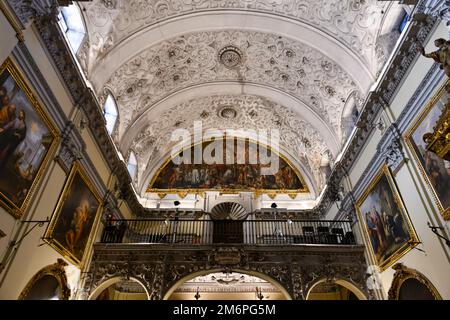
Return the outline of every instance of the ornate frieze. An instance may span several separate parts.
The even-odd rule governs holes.
[[[84,287],[91,294],[105,281],[114,277],[125,279],[132,277],[140,281],[149,293],[151,299],[162,299],[175,283],[194,273],[202,272],[206,275],[209,270],[216,272],[217,270],[230,271],[236,269],[253,274],[263,274],[278,282],[290,294],[293,299],[305,299],[308,291],[316,282],[325,279],[329,281],[342,280],[350,282],[367,295],[364,253],[364,248],[359,246],[343,247],[320,247],[296,246],[295,248],[279,247],[266,248],[247,246],[214,247],[208,246],[185,247],[136,245],[131,246],[120,244],[114,246],[97,244],[94,248],[94,255],[89,272],[90,276]]]

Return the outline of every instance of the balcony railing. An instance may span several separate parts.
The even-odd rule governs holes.
[[[356,244],[350,221],[299,220],[247,220],[243,221],[229,220],[218,221],[208,220],[157,220],[140,219],[136,220],[115,220],[107,222],[101,238],[101,243],[137,243],[160,244],[192,244],[192,245],[229,243],[258,245],[285,244],[316,244],[339,245],[351,245]]]

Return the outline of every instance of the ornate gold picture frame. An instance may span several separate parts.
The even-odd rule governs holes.
[[[432,133],[438,121],[441,117],[445,108],[450,102],[450,94],[446,92],[444,84],[413,122],[413,124],[406,134],[405,137],[406,142],[413,154],[416,163],[419,169],[420,174],[423,178],[433,198],[438,209],[445,220],[450,220],[450,161],[445,160],[433,152],[427,149],[427,145],[424,138],[428,134]]]
[[[36,98],[25,78],[9,57],[0,68],[0,204],[18,220],[27,209],[29,204],[58,144],[59,139],[56,128]]]
[[[74,264],[82,269],[88,253],[88,249],[92,243],[96,228],[100,220],[100,214],[102,203],[100,196],[88,178],[86,174],[78,162],[75,162],[63,190],[49,225],[44,236],[45,241],[62,255]]]
[[[399,259],[419,243],[418,237],[414,229],[390,171],[388,166],[384,165],[367,188],[363,195],[358,200],[356,206],[359,219],[364,230],[364,236],[369,249],[377,264],[380,268],[382,272]]]

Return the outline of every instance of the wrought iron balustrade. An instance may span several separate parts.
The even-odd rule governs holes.
[[[299,220],[187,220],[181,219],[161,220],[137,219],[135,220],[116,220],[108,221],[104,229],[101,240],[102,243],[144,243],[155,244],[159,243],[170,244],[210,244],[229,243],[258,245],[303,244],[351,245],[356,244],[350,221]]]

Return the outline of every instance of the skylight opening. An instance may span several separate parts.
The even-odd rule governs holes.
[[[62,8],[58,16],[59,23],[60,27],[65,34],[72,50],[75,54],[80,47],[83,40],[86,34],[86,30],[83,21],[79,8],[75,5],[70,5],[70,6]]]

